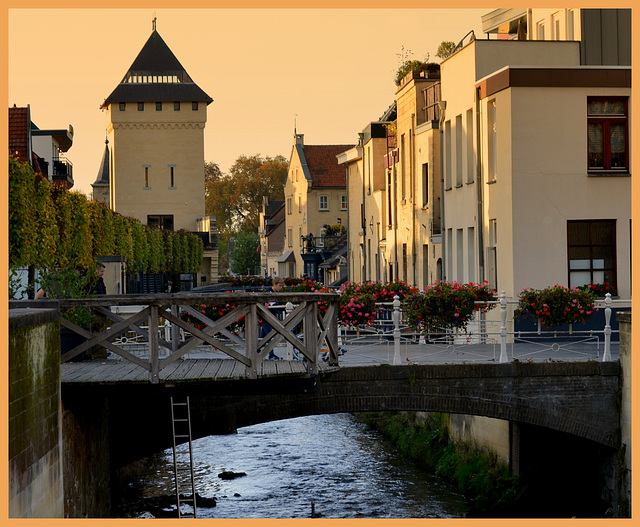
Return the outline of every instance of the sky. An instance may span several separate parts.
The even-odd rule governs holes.
[[[151,34],[154,15],[159,33],[194,81],[215,101],[208,106],[208,118],[205,130],[205,161],[217,163],[225,173],[240,155],[284,156],[289,159],[295,129],[304,135],[305,144],[356,144],[358,134],[372,121],[376,121],[393,102],[396,88],[392,78],[402,58],[440,60],[434,56],[442,40],[458,42],[472,29],[478,38],[484,38],[480,17],[493,9],[152,9],[8,9],[8,106],[30,106],[32,121],[41,129],[74,129],[74,142],[66,156],[74,165],[74,189],[90,195],[91,185],[96,179],[105,146],[107,114],[98,108],[117,86]]]

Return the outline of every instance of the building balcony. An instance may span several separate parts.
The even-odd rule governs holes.
[[[74,184],[73,175],[73,164],[67,159],[62,157],[53,161],[53,168],[51,178],[53,183],[65,185],[68,189],[72,188]]]

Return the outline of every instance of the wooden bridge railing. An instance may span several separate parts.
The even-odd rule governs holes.
[[[149,371],[150,383],[158,383],[160,371],[202,343],[209,344],[236,361],[244,364],[247,378],[257,378],[260,364],[277,345],[284,340],[304,355],[308,374],[318,373],[319,352],[326,341],[329,352],[329,365],[338,365],[337,315],[339,295],[335,293],[286,293],[223,292],[202,294],[187,293],[132,295],[103,295],[91,298],[27,301],[10,301],[10,309],[56,307],[61,311],[60,324],[87,340],[62,355],[61,361],[66,362],[98,345]],[[90,308],[110,321],[106,330],[94,333],[71,322],[62,316],[65,309],[80,306]],[[149,341],[149,356],[147,360],[131,353],[115,342],[120,337],[131,330]],[[225,314],[217,320],[211,320],[195,307],[200,305],[225,306]],[[270,302],[293,305],[293,310],[287,310],[282,321],[274,316],[266,306]],[[113,306],[140,306],[140,310],[125,318],[111,311]],[[170,342],[160,337],[159,319],[164,319],[172,325]],[[260,320],[265,322],[273,329],[260,339]],[[180,317],[182,312],[197,320],[201,329]],[[192,335],[181,344],[177,327]],[[244,333],[236,333],[230,326],[236,325],[244,321]],[[169,350],[168,356],[160,358],[159,347]],[[296,336],[301,325],[303,337]],[[319,309],[320,304],[326,307],[326,311]]]

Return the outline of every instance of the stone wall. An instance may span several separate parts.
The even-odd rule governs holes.
[[[447,426],[451,437],[456,440],[463,442],[481,450],[486,450],[495,453],[499,460],[507,464],[511,464],[510,430],[510,426],[508,421],[478,416],[459,414],[449,414]]]
[[[632,362],[632,335],[631,312],[615,314],[619,324],[620,346],[621,380],[621,438],[622,448],[620,452],[620,458],[624,457],[624,463],[620,460],[618,472],[622,472],[618,477],[617,487],[619,488],[618,505],[618,516],[631,517],[631,450],[632,440],[631,436],[632,402],[631,384]]]
[[[58,311],[51,309],[34,310],[20,309],[10,310],[9,319],[9,518],[63,518],[63,476],[60,375],[60,353]]]

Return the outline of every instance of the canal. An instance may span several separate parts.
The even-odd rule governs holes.
[[[328,518],[447,518],[464,517],[467,510],[465,500],[453,488],[399,455],[388,441],[349,414],[336,414],[305,417],[266,423],[240,429],[236,434],[206,437],[193,442],[193,450],[196,492],[206,498],[215,498],[216,506],[198,507],[198,518],[308,518],[313,516]],[[119,517],[156,517],[170,514],[175,504],[175,490],[172,449],[158,457],[146,475],[130,485],[130,491],[116,503]],[[188,467],[188,450],[182,445],[179,449],[178,462],[182,468]],[[224,472],[247,474],[231,479],[223,479],[218,476]],[[180,485],[183,492],[191,493],[186,481]]]

